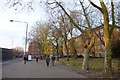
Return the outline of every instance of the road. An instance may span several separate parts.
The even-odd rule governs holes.
[[[85,77],[79,74],[74,73],[66,70],[67,69],[60,68],[59,65],[56,64],[55,66],[51,66],[51,64],[48,68],[46,65],[46,64],[44,60],[37,62],[39,63],[35,62],[35,60],[27,62],[27,64],[23,64],[23,60],[18,60],[20,61],[16,60],[18,61],[14,61],[6,63],[2,65],[2,77],[5,78],[85,78]]]

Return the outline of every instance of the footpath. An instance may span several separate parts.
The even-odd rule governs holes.
[[[38,64],[35,60],[29,61],[25,64],[24,64],[23,60],[19,59],[20,60],[16,60],[4,63],[2,66],[2,78],[88,78],[84,76],[71,71],[69,71],[64,68],[62,68],[60,64],[56,63],[55,66],[52,66],[51,63],[49,67],[46,66],[45,60],[42,60],[38,61]]]

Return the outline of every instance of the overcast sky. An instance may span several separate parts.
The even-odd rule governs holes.
[[[35,22],[39,20],[40,21],[46,21],[47,17],[47,13],[46,15],[43,5],[41,8],[39,4],[36,4],[35,7],[34,11],[29,12],[25,11],[19,11],[21,12],[16,11],[12,8],[9,8],[8,4],[6,7],[5,3],[6,5],[6,0],[0,0],[0,47],[5,48],[13,48],[18,46],[21,47],[25,48],[24,47],[25,39],[25,35],[26,25],[25,23],[11,22],[10,21],[11,19],[14,20],[26,22],[28,22],[29,32],[31,29],[31,28],[35,23]]]
[[[34,25],[36,21],[46,21],[48,18],[48,16],[44,7],[44,5],[39,6],[41,5],[38,2],[41,0],[35,0],[36,2],[34,4],[34,11],[30,11],[29,13],[26,9],[19,12],[20,11],[15,11],[13,7],[12,8],[8,8],[10,7],[10,5],[6,5],[6,1],[8,0],[0,0],[0,47],[5,48],[13,48],[18,46],[21,47],[25,48],[24,47],[25,39],[25,35],[26,25],[25,23],[11,22],[8,20],[15,20],[19,21],[28,22],[28,26],[29,28],[28,30],[30,31],[32,26]],[[98,1],[99,0],[92,0],[96,3],[99,4]],[[65,2],[69,1],[70,3],[70,0],[61,0],[63,1],[67,1]],[[24,0],[23,1],[27,2],[30,0]],[[87,3],[87,0],[86,1]]]

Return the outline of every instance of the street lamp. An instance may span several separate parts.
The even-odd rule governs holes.
[[[14,37],[10,36],[10,37],[12,40],[12,44],[11,48],[13,49],[14,39]]]
[[[25,42],[25,46],[24,57],[26,53],[27,41],[27,36],[28,26],[28,22],[18,21],[14,20],[10,20],[10,22],[14,22],[25,23],[26,25],[26,35]]]

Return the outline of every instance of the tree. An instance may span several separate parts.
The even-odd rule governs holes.
[[[116,4],[115,7],[115,19],[116,17],[115,21],[116,19],[116,24],[119,25],[120,25],[120,1],[116,3],[114,4]]]
[[[67,46],[68,42],[67,43],[68,39],[68,35],[70,31],[70,30],[67,23],[68,23],[66,19],[66,16],[61,14],[61,17],[59,17],[60,22],[59,23],[59,24],[62,29],[62,33],[64,41],[64,43],[66,51],[67,57],[67,61],[69,61],[69,57],[70,53],[69,55],[68,44]]]
[[[86,10],[83,5],[83,4],[84,3],[79,0],[83,11],[83,14],[85,18],[84,18],[86,22],[87,26],[87,27],[81,25],[76,22],[68,13],[62,5],[61,3],[63,3],[59,1],[58,3],[57,0],[54,0],[54,2],[48,4],[56,4],[55,8],[58,7],[62,8],[61,9],[66,15],[69,19],[70,23],[72,23],[74,26],[75,27],[82,33],[86,34],[87,40],[85,46],[85,52],[83,64],[83,69],[86,70],[88,69],[89,53],[94,44],[94,37],[92,32],[91,29],[92,28],[89,21],[88,16],[86,12]],[[66,24],[65,20],[64,23]],[[67,44],[66,41],[65,44]],[[54,9],[53,7],[52,10]],[[64,26],[67,27],[69,26]],[[68,53],[68,50],[67,51]]]
[[[50,49],[51,49],[51,45],[50,45],[48,40],[45,40],[43,46],[44,51],[43,52],[44,54],[49,55],[51,54]]]
[[[21,47],[15,47],[13,50],[14,56],[17,57],[21,57],[23,55],[24,51],[25,50]]]
[[[87,13],[86,12],[87,8],[84,7],[86,6],[84,6],[82,1],[80,0],[79,1],[83,11],[84,17],[85,20],[87,25],[86,26],[82,26],[82,25],[76,23],[72,17],[70,16],[66,10],[66,8],[60,3],[63,3],[59,1],[59,3],[57,0],[54,0],[54,2],[49,4],[53,4],[54,3],[55,5],[54,6],[56,7],[52,8],[52,10],[57,7],[61,7],[60,8],[67,16],[72,24],[80,31],[82,32],[80,33],[84,33],[87,38],[87,40],[85,46],[85,52],[83,64],[83,69],[86,70],[88,69],[88,65],[89,53],[94,44],[94,37],[92,31],[91,32],[92,27]],[[88,0],[92,6],[93,6],[99,10],[103,15],[104,21],[104,40],[106,48],[105,64],[105,70],[108,71],[106,72],[111,71],[111,37],[115,24],[114,9],[114,4],[113,0],[111,0],[111,5],[112,9],[111,7],[112,17],[112,27],[109,26],[109,16],[107,8],[104,2],[102,1],[104,0],[99,0],[101,7],[100,7],[95,4],[90,0]],[[83,27],[85,28],[82,28]]]
[[[35,26],[31,31],[29,39],[30,37],[31,39],[29,40],[34,41],[38,44],[37,45],[39,50],[40,55],[47,54],[47,55],[51,53],[50,50],[52,48],[51,45],[52,47],[50,40],[49,35],[50,37],[51,32],[50,34],[50,26],[49,28],[50,24],[48,23],[42,23],[36,22],[36,26],[35,24],[36,28]],[[38,23],[39,23],[39,24],[38,25]]]
[[[65,14],[61,11],[62,10],[58,8],[60,7],[54,7],[50,9],[49,8],[48,6],[48,12],[50,15],[51,16],[50,21],[52,22],[53,28],[55,28],[60,35],[61,36],[57,35],[56,37],[56,41],[54,42],[58,43],[58,40],[61,39],[62,39],[63,42],[62,42],[65,46],[66,49],[67,59],[69,62],[69,52],[67,44],[68,36],[68,35],[70,32],[70,28],[69,23],[70,23],[68,19],[67,20],[67,16],[65,16]],[[59,45],[59,44],[56,44],[56,47],[58,49],[57,45],[58,47]],[[52,4],[48,2],[47,2],[47,4]],[[56,33],[55,31],[54,34]],[[57,8],[59,9],[56,9]]]
[[[73,25],[79,30],[83,33],[85,33],[87,38],[87,41],[85,45],[85,55],[84,55],[83,68],[82,66],[83,70],[88,70],[88,65],[89,61],[88,63],[89,59],[89,53],[94,44],[94,38],[91,31],[91,26],[89,21],[84,7],[82,2],[79,0],[82,7],[83,12],[85,17],[88,28],[84,29],[83,29],[80,27],[79,26],[71,17],[60,3],[55,0],[56,4],[59,4],[57,5],[61,7],[61,8],[68,17]]]
[[[74,59],[77,59],[77,54],[76,45],[75,41],[76,43],[75,38],[75,37],[79,35],[80,35],[77,31],[77,30],[71,22],[69,23],[70,25],[69,24],[70,28],[70,34],[69,32],[70,36],[69,44],[70,48],[70,53],[73,55]],[[80,16],[78,11],[76,10],[72,11],[70,11],[70,15],[72,19],[74,19],[75,22],[79,24],[79,23],[80,19],[79,21],[80,17],[79,19]],[[69,21],[69,18],[68,19]],[[78,35],[76,35],[76,34],[77,34]]]
[[[71,54],[73,55],[74,59],[77,59],[77,53],[76,46],[75,41],[76,43],[75,38],[76,37],[72,37],[69,42],[70,49],[69,49]]]
[[[52,43],[54,44],[57,55],[57,59],[59,62],[59,56],[60,54],[58,53],[61,53],[61,49],[60,49],[62,45],[63,39],[62,33],[60,32],[62,32],[61,29],[62,28],[57,28],[53,23],[52,31],[52,35],[50,36],[54,39],[52,39]]]
[[[104,35],[105,49],[105,54],[106,52],[105,57],[105,70],[106,72],[110,72],[111,74],[112,68],[112,58],[111,53],[112,55],[111,46],[111,36],[115,26],[115,22],[114,11],[114,4],[113,0],[111,0],[111,4],[112,18],[112,25],[110,28],[109,23],[109,14],[106,6],[103,0],[99,0],[101,7],[100,7],[95,4],[90,0],[89,1],[91,5],[92,5],[96,8],[103,14],[104,20]]]

